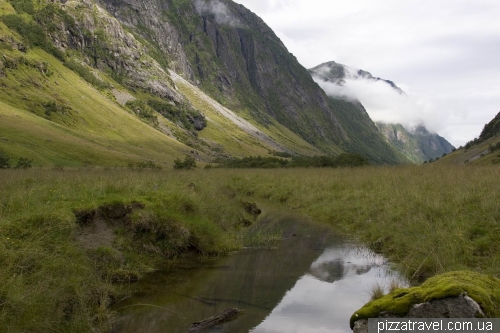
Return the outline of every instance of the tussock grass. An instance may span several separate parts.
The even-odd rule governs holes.
[[[205,255],[219,255],[240,247],[238,232],[241,228],[240,222],[248,215],[234,196],[215,182],[189,172],[133,171],[83,169],[79,170],[34,170],[23,171],[7,170],[0,172],[0,282],[0,327],[9,332],[46,332],[50,331],[73,332],[88,332],[95,328],[107,332],[110,314],[109,307],[127,288],[127,284],[118,286],[112,282],[132,282],[147,272],[164,267],[167,261],[186,251],[195,251]],[[92,221],[92,216],[101,216],[103,232],[98,233],[98,222]],[[123,218],[120,208],[138,206]],[[100,243],[99,238],[105,238],[107,228],[112,236],[109,243]],[[95,237],[84,235],[95,233]]]
[[[371,290],[370,291],[370,298],[371,300],[375,300],[380,298],[384,296],[385,294],[383,286],[379,285],[381,284],[376,284],[374,285],[373,285]]]
[[[394,279],[392,280],[391,280],[388,288],[388,292],[391,293],[398,289],[404,288],[405,286],[403,285],[398,281]]]

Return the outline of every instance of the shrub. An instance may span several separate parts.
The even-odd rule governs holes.
[[[139,162],[135,162],[137,163],[131,162],[127,165],[129,169],[134,170],[153,169],[151,170],[161,170],[162,168],[161,166],[152,161],[143,161]]]
[[[195,159],[191,156],[190,155],[186,155],[183,161],[179,158],[175,159],[174,164],[174,169],[182,169],[189,170],[195,168],[196,168],[196,163]]]
[[[10,168],[10,156],[5,153],[4,151],[0,150],[0,169],[5,169]]]
[[[491,145],[489,146],[490,152],[494,152],[495,151],[500,150],[500,141],[498,142],[494,145]]]
[[[32,167],[33,161],[32,159],[21,157],[18,161],[15,167],[17,169],[27,169]]]
[[[127,102],[126,105],[128,107],[140,118],[147,123],[148,123],[154,126],[158,126],[158,122],[157,115],[154,109],[149,106],[145,101],[139,99],[135,99]]]
[[[35,10],[34,6],[32,1],[28,0],[10,0],[11,4],[18,13],[27,13],[31,15],[34,14]]]

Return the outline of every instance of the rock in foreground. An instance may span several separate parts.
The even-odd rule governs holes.
[[[500,311],[497,306],[500,302],[500,279],[470,271],[459,271],[447,273],[430,278],[420,286],[395,290],[389,294],[368,303],[352,315],[350,322],[351,328],[357,333],[367,332],[367,318],[451,318],[496,317],[500,316]]]

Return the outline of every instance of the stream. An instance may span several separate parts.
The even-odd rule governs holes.
[[[386,288],[394,280],[405,286],[405,281],[397,272],[393,271],[385,258],[345,238],[336,235],[333,229],[286,215],[273,213],[263,215],[248,233],[263,234],[279,231],[283,239],[263,246],[250,246],[226,257],[217,259],[201,259],[197,256],[187,256],[179,260],[174,267],[166,272],[153,273],[133,286],[136,291],[131,297],[116,304],[113,310],[118,311],[118,317],[112,333],[146,332],[151,333],[186,333],[193,322],[204,320],[228,308],[240,308],[245,312],[234,320],[197,332],[266,333],[350,333],[349,317],[370,299],[370,291],[377,284]]]

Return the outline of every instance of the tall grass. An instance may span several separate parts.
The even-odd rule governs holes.
[[[474,167],[445,167],[430,165],[425,166],[387,167],[329,170],[279,170],[243,172],[231,178],[231,186],[241,194],[249,193],[257,200],[267,200],[282,204],[284,209],[290,209],[310,216],[357,237],[381,252],[400,265],[401,270],[409,277],[418,281],[439,273],[457,269],[470,269],[500,276],[500,245],[495,239],[500,230],[500,212],[498,184],[497,180],[500,175],[500,169],[494,166]]]
[[[67,171],[45,170],[29,170],[22,172],[8,170],[0,172],[0,280],[0,327],[8,332],[88,332],[95,328],[105,331],[109,328],[109,306],[123,293],[126,286],[118,288],[114,281],[133,281],[149,271],[163,267],[168,260],[185,251],[193,250],[206,255],[226,253],[239,247],[240,242],[236,232],[241,228],[240,221],[248,217],[233,193],[213,181],[192,173],[174,172],[166,173],[157,171],[141,172],[114,170],[75,170]],[[78,238],[85,226],[78,223],[75,212],[91,212],[108,207],[129,205],[133,202],[140,202],[143,208],[131,213],[128,218],[120,223],[108,221],[108,227],[113,228],[114,240],[111,244],[87,244]]]
[[[240,202],[268,203],[286,211],[308,216],[358,238],[395,262],[407,277],[419,281],[436,274],[464,268],[500,277],[500,243],[496,240],[500,230],[500,211],[498,185],[500,170],[496,167],[442,167],[438,165],[398,167],[370,167],[351,169],[230,170],[216,169],[188,171],[97,169],[63,170],[0,170],[0,326],[8,332],[37,332],[58,331],[87,332],[96,327],[105,332],[110,314],[108,308],[124,290],[112,281],[132,281],[151,270],[164,267],[165,261],[185,251],[194,250],[207,255],[224,253],[242,246],[271,246],[280,236],[279,230],[265,230],[256,225],[248,230],[255,231],[254,239],[247,239],[241,235],[248,217]],[[127,205],[139,201],[144,207],[135,211],[121,224],[107,223],[113,229],[114,242],[95,248],[87,248],[78,237],[83,227],[77,223],[75,212],[90,211],[117,204]]]

